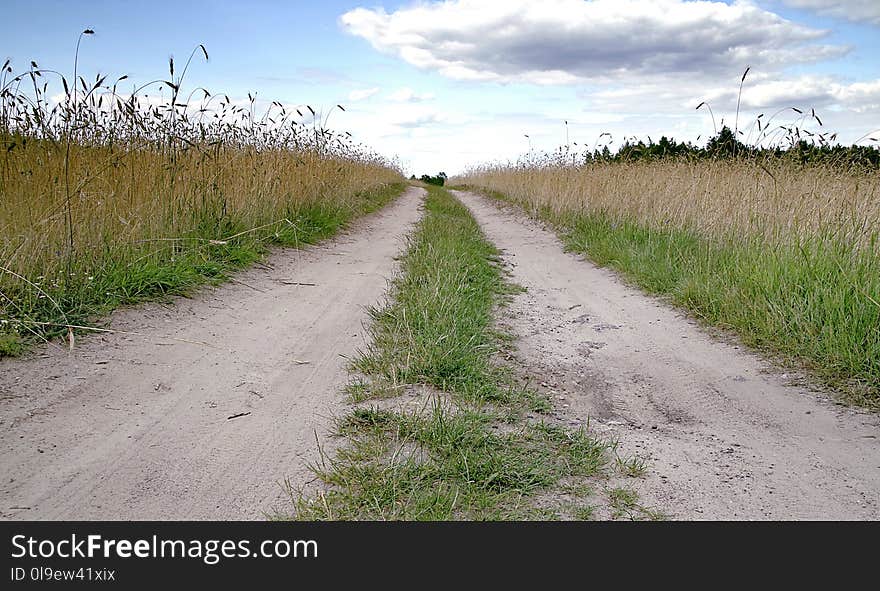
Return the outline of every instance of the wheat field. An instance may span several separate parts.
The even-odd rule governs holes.
[[[625,278],[684,307],[704,322],[735,331],[748,344],[773,353],[783,364],[804,367],[855,402],[874,407],[880,404],[880,175],[875,171],[829,164],[796,164],[784,158],[743,158],[717,160],[674,159],[628,162],[593,162],[581,165],[531,164],[484,166],[451,180],[517,203],[533,215],[553,222],[571,250],[585,253],[596,262],[619,270]]]
[[[70,79],[32,63],[27,71],[15,73],[7,60],[0,77],[0,354],[20,351],[21,337],[39,337],[64,331],[122,303],[181,291],[255,259],[270,243],[300,245],[332,233],[351,218],[387,200],[403,180],[397,165],[325,126],[328,118],[308,105],[293,107],[278,102],[237,104],[224,95],[198,88],[186,94],[182,91],[186,70],[193,59],[207,58],[205,47],[197,46],[181,73],[170,60],[169,78],[126,92],[120,91],[126,76],[111,82],[99,74],[90,82],[76,74]]]

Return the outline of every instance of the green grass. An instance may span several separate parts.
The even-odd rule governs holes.
[[[612,513],[612,517],[616,519],[641,520],[649,520],[656,521],[665,520],[666,518],[662,513],[646,508],[639,504],[639,498],[637,493],[632,487],[616,487],[608,490],[607,494]]]
[[[535,506],[536,494],[560,489],[562,481],[602,476],[610,462],[611,444],[594,438],[586,431],[556,427],[539,414],[550,407],[545,399],[515,384],[511,370],[496,364],[497,354],[507,340],[494,327],[493,313],[513,290],[498,263],[498,251],[485,239],[467,210],[443,189],[429,187],[425,214],[401,263],[401,274],[392,286],[390,304],[372,312],[371,346],[352,362],[352,369],[363,376],[348,393],[362,404],[338,421],[338,434],[348,439],[332,458],[326,457],[313,470],[325,486],[316,496],[293,491],[295,519],[368,519],[439,520],[462,519],[557,519],[557,510]],[[389,396],[402,394],[405,385],[416,385],[434,392],[421,410],[390,409],[377,406],[365,407],[372,399],[386,407]]]
[[[524,394],[512,386],[505,370],[492,363],[491,357],[499,348],[499,336],[492,328],[494,306],[516,289],[505,282],[497,263],[498,251],[484,239],[476,223],[463,206],[447,194],[430,187],[427,203],[428,216],[411,241],[409,251],[402,263],[402,275],[395,287],[393,303],[385,308],[370,310],[374,328],[369,349],[355,361],[354,368],[362,373],[379,377],[392,384],[426,383],[471,402],[492,402],[505,401]]]
[[[178,241],[152,243],[143,247],[144,255],[133,262],[127,255],[124,263],[110,254],[102,258],[108,261],[99,266],[90,266],[87,261],[80,262],[69,282],[65,279],[38,281],[33,286],[21,281],[15,291],[2,292],[7,317],[0,317],[0,357],[18,355],[39,338],[51,338],[66,333],[65,325],[87,325],[122,305],[188,294],[201,285],[222,282],[231,273],[260,259],[271,245],[295,247],[311,244],[335,234],[355,218],[379,209],[401,194],[405,187],[403,183],[387,185],[381,189],[357,194],[350,200],[353,206],[319,203],[301,206],[294,211],[288,211],[284,222],[254,231],[233,215],[210,211],[193,211],[192,232]]]
[[[528,505],[528,497],[555,484],[563,476],[591,476],[606,464],[606,447],[583,432],[555,433],[544,425],[521,425],[514,432],[499,434],[491,431],[492,417],[486,413],[458,408],[451,411],[436,403],[427,413],[382,411],[377,409],[359,409],[341,421],[339,432],[351,438],[353,445],[316,472],[323,481],[335,487],[318,502],[301,500],[297,508],[300,518],[443,520],[456,518],[485,519],[522,518],[538,510]]]
[[[7,356],[13,357],[21,355],[25,350],[25,345],[23,340],[18,334],[0,334],[0,357]]]
[[[663,295],[707,323],[735,331],[747,345],[772,354],[785,364],[804,368],[852,403],[876,409],[880,404],[880,262],[866,251],[858,252],[827,236],[798,244],[774,245],[742,235],[712,241],[686,229],[649,227],[632,221],[613,219],[600,213],[572,213],[561,215],[543,209],[537,215],[555,225],[569,250],[585,254],[598,265],[609,266],[649,293]],[[496,193],[489,196],[510,201],[503,195]]]

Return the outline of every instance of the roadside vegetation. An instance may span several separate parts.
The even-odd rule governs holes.
[[[447,176],[445,172],[441,172],[434,176],[424,174],[418,179],[413,174],[410,178],[411,181],[419,180],[423,183],[431,185],[442,186],[444,185],[447,179]]]
[[[208,58],[205,48],[198,45],[185,64],[169,63],[169,78],[124,91],[126,76],[113,79],[101,74],[88,79],[75,70],[68,76],[31,62],[29,68],[16,72],[8,60],[0,72],[0,356],[21,353],[28,341],[65,335],[72,340],[75,326],[85,325],[118,305],[187,292],[199,284],[221,280],[227,272],[257,260],[271,244],[297,246],[330,236],[356,216],[381,207],[405,188],[397,166],[326,127],[329,111],[323,115],[307,105],[285,106],[279,102],[261,103],[252,96],[244,104],[201,88],[183,89],[185,75],[192,62]],[[79,37],[82,42],[92,33],[87,30]]]
[[[371,310],[370,345],[350,364],[356,378],[348,389],[353,409],[337,421],[337,432],[346,442],[333,454],[325,454],[314,470],[321,484],[317,492],[293,491],[294,518],[309,520],[393,519],[414,520],[489,519],[592,519],[596,502],[612,507],[616,489],[603,486],[609,474],[638,477],[640,462],[615,460],[615,444],[595,438],[587,428],[571,429],[555,425],[547,413],[550,403],[516,379],[512,369],[498,362],[509,336],[497,330],[492,314],[517,288],[507,282],[495,248],[486,241],[469,212],[445,190],[429,185],[425,216],[410,241],[386,307]],[[636,519],[660,517],[648,509],[640,508],[633,497],[629,512],[614,515]]]
[[[758,122],[759,136],[751,146],[734,139],[744,134],[724,128],[701,150],[663,138],[661,144],[629,141],[615,154],[600,149],[577,156],[566,150],[524,159],[515,164],[480,166],[450,181],[517,204],[556,227],[569,249],[586,254],[598,264],[611,267],[648,292],[663,295],[710,324],[736,331],[747,345],[772,353],[781,361],[806,369],[854,403],[880,409],[880,175],[877,168],[880,154],[875,148],[830,146],[829,139],[788,125],[779,134]]]

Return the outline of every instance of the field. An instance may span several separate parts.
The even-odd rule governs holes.
[[[531,215],[550,221],[562,233],[567,247],[615,269],[648,292],[662,294],[709,324],[734,330],[747,344],[776,354],[780,359],[808,369],[859,404],[876,407],[880,401],[880,181],[877,171],[827,164],[798,164],[786,159],[745,158],[716,160],[678,159],[630,162],[593,162],[582,166],[532,165],[482,168],[453,180],[522,205]]]
[[[121,91],[122,79],[110,84],[103,75],[88,83],[82,78],[69,81],[37,67],[15,76],[5,64],[0,79],[0,142],[3,148],[0,176],[0,356],[23,352],[25,342],[63,334],[73,339],[73,326],[81,326],[121,304],[186,292],[256,260],[270,244],[301,246],[333,234],[353,218],[383,205],[402,191],[402,176],[390,162],[322,126],[320,116],[308,105],[290,111],[279,103],[236,105],[223,95],[200,90],[179,97],[187,66],[176,76],[172,60],[168,80],[130,92]],[[199,45],[189,60],[208,56]],[[53,86],[65,89],[60,100],[53,99]]]

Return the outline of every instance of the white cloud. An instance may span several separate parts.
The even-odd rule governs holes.
[[[407,87],[403,87],[387,95],[389,100],[395,102],[422,102],[432,100],[435,98],[433,93],[418,93]]]
[[[880,1],[876,0],[782,0],[785,4],[797,8],[812,10],[821,15],[834,17],[857,22],[865,22],[880,25]]]
[[[423,128],[435,124],[440,123],[444,120],[439,113],[433,112],[418,114],[406,117],[398,118],[391,123],[398,127],[416,129]]]
[[[744,0],[730,5],[721,2],[673,0],[545,0],[539,3],[529,0],[480,1],[476,0],[452,0],[440,3],[418,4],[389,13],[382,9],[357,8],[342,15],[340,22],[347,31],[368,40],[377,50],[397,56],[418,68],[433,70],[453,79],[531,82],[541,84],[560,84],[588,80],[606,80],[631,76],[684,75],[705,77],[726,76],[748,64],[769,69],[800,62],[811,62],[844,54],[848,48],[817,43],[827,32],[796,24]]]
[[[376,87],[371,88],[355,90],[350,92],[348,95],[348,101],[353,102],[358,102],[366,99],[380,92],[380,88]]]
[[[835,85],[832,92],[837,99],[848,106],[852,110],[860,113],[865,112],[872,112],[876,115],[880,115],[880,80],[868,82],[860,82],[842,86]]]
[[[741,107],[760,110],[796,107],[803,110],[813,108],[818,109],[849,110],[856,113],[880,112],[880,80],[850,83],[842,83],[829,76],[804,75],[796,77],[775,78],[766,76],[752,83],[746,83],[742,93]],[[723,108],[729,110],[735,107],[738,89],[715,89],[707,89],[703,97]]]

